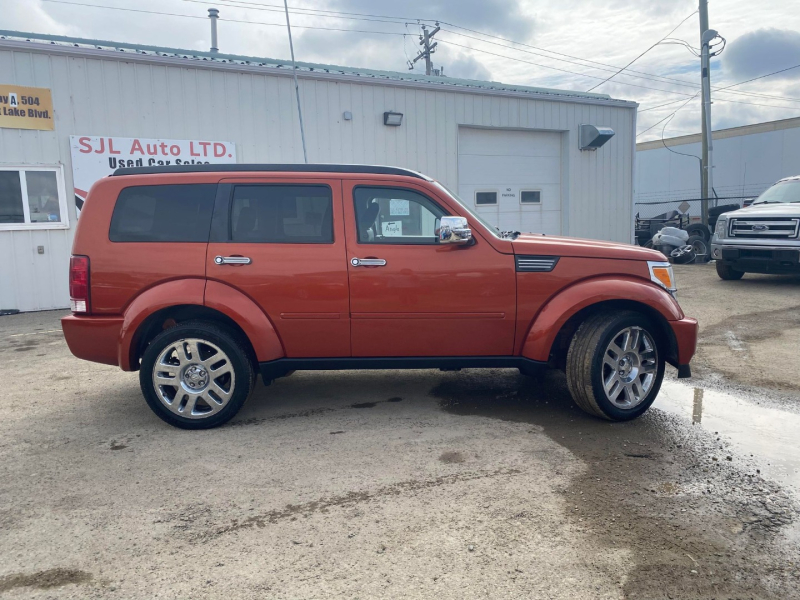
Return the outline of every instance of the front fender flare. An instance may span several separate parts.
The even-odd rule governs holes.
[[[622,301],[639,303],[646,306],[660,314],[667,321],[676,321],[685,317],[678,303],[664,290],[649,282],[631,277],[615,276],[597,278],[581,281],[563,290],[553,297],[542,307],[533,320],[523,345],[522,356],[542,362],[548,361],[553,344],[560,330],[569,319],[580,311],[594,304],[610,301]]]

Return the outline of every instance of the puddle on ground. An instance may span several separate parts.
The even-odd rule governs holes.
[[[664,380],[660,393],[653,407],[690,420],[696,426],[700,426],[711,433],[718,433],[722,440],[730,442],[735,455],[753,456],[754,468],[760,469],[762,475],[800,491],[800,445],[797,440],[800,429],[800,414],[758,403],[757,397],[751,400],[740,396],[702,388],[696,388],[674,380]],[[719,460],[725,460],[725,456],[720,456]]]

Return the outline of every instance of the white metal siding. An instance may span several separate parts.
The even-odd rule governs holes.
[[[561,215],[562,211],[561,177],[562,165],[562,132],[529,131],[500,129],[482,129],[462,127],[459,131],[459,193],[462,199],[493,224],[504,230],[515,230],[560,235],[562,231]],[[476,205],[476,192],[495,192],[497,205]],[[521,202],[522,191],[540,191],[541,199],[539,204],[525,204]]]
[[[0,129],[0,163],[64,164],[72,227],[68,230],[44,232],[0,232],[0,249],[15,259],[0,261],[0,307],[29,310],[67,306],[66,276],[75,220],[69,145],[69,135],[93,135],[179,139],[224,139],[236,142],[239,162],[303,162],[292,80],[286,75],[240,72],[228,67],[162,64],[114,55],[98,58],[50,53],[46,50],[0,50],[0,79],[3,83],[52,88],[55,117],[55,132]],[[397,165],[424,172],[456,190],[458,183],[458,126],[532,129],[563,132],[562,191],[570,235],[628,242],[631,238],[633,108],[629,106],[605,106],[567,101],[412,87],[408,85],[316,79],[305,73],[299,76],[310,162],[364,163]],[[577,138],[580,123],[610,126],[618,135],[597,152],[579,152]],[[401,127],[383,126],[383,111],[401,111],[405,116]],[[35,255],[35,246],[45,244],[45,255]],[[353,121],[342,119],[344,110],[352,111]]]
[[[718,196],[755,196],[781,178],[800,174],[800,127],[790,128],[714,139],[714,187]],[[656,202],[700,197],[700,180],[699,161],[695,157],[701,154],[700,142],[673,146],[671,151],[663,147],[637,151],[636,183],[637,187],[636,202]],[[673,206],[646,207],[652,214],[673,208]],[[691,215],[699,215],[699,203],[694,203]],[[675,152],[692,155],[684,156]]]

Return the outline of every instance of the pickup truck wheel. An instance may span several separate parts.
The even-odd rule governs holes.
[[[650,321],[640,314],[631,310],[611,313],[602,313],[589,318],[580,325],[573,338],[568,351],[566,370],[568,388],[577,405],[586,412],[612,421],[624,421],[636,418],[645,412],[657,397],[663,379],[665,362],[658,346],[656,330]]]
[[[163,420],[171,425],[185,429],[204,429],[218,426],[230,420],[240,410],[255,384],[255,374],[247,353],[236,339],[221,327],[207,322],[194,321],[180,324],[157,335],[144,352],[140,372],[140,386],[150,408]]]
[[[738,280],[742,278],[745,272],[737,270],[733,268],[728,264],[724,263],[723,261],[717,260],[715,264],[717,273],[719,277],[723,280]]]

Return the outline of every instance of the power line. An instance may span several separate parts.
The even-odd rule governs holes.
[[[468,47],[451,41],[442,39],[443,43],[452,45],[506,59],[533,65],[544,68],[551,69],[584,77],[595,79],[601,79],[603,78],[583,73],[580,73],[529,61],[510,56],[502,55],[477,48]],[[675,91],[649,87],[631,83],[618,81],[617,84],[641,88],[660,92],[680,95],[691,99],[697,96],[698,92],[693,95]],[[773,108],[791,110],[798,110],[798,107],[790,107],[756,103],[718,98],[714,101],[742,104]],[[682,101],[681,99],[665,104],[673,104]]]
[[[800,64],[790,67],[786,68],[770,73],[763,75],[750,79],[725,87],[719,89],[714,91],[719,91],[728,89],[754,81],[795,69],[800,68]]]
[[[274,13],[284,13],[284,8],[271,5],[264,5],[236,0],[215,0],[215,2],[210,2],[206,0],[176,0],[179,1],[209,6],[213,4],[221,5],[232,8],[236,8],[244,10],[256,10]],[[362,17],[354,16],[338,16],[321,14],[317,14],[318,9],[293,8],[289,11],[300,16],[316,16],[324,18],[330,18],[378,22],[397,24],[404,24],[405,21],[396,19],[391,17],[382,17],[379,15],[371,15]]]
[[[551,57],[545,54],[494,42],[458,32],[447,30],[447,33],[512,50],[546,58],[557,60],[584,67],[588,66],[600,70],[621,72],[619,67],[608,67],[601,63],[594,63],[601,66],[592,67],[576,61]],[[670,83],[697,90],[699,86],[695,84],[676,79],[647,74],[643,72],[629,69],[624,69],[631,72],[620,74],[630,77],[645,79],[659,83]],[[796,99],[788,97],[774,96],[738,91],[733,91],[728,93],[743,95],[776,99],[787,101],[800,102],[800,99]],[[635,75],[631,73],[640,73],[643,75]],[[713,91],[721,91],[714,87]],[[616,82],[618,83],[625,84],[625,82]],[[518,41],[513,43],[520,44]]]
[[[180,14],[129,8],[108,6],[73,2],[65,0],[40,0],[46,2],[60,4],[71,5],[121,11],[179,17],[207,20],[207,17],[203,16]],[[392,35],[404,36],[405,34],[401,32],[394,32],[340,28],[335,28],[316,26],[293,26],[297,29],[304,29],[360,33],[369,34]],[[218,18],[222,21],[258,25],[284,27],[286,24],[244,20]]]
[[[666,39],[668,38],[690,18],[699,11],[695,11],[685,18],[665,36],[660,40],[648,48],[627,64],[616,73],[612,75],[602,82],[590,88],[587,92],[591,91],[602,85],[630,66],[640,58],[642,57]]]
[[[568,70],[560,68],[533,62],[514,57],[495,53],[485,50],[464,45],[448,40],[441,39],[443,43],[482,53],[509,60],[525,63],[544,68],[593,79],[604,79],[600,77]],[[692,96],[686,93],[643,86],[626,82],[616,82],[622,85],[624,85],[666,93],[675,94],[687,97]]]
[[[621,68],[590,60],[540,48],[442,21],[441,23],[463,30],[511,43],[594,64],[600,66],[591,68],[609,67],[617,70],[614,75],[627,71],[648,76],[643,78],[658,82],[654,77],[696,89],[694,85],[682,80],[650,74],[625,67]],[[43,2],[139,13],[198,19],[204,19],[208,17],[158,11],[72,2],[65,0],[42,0]],[[415,21],[432,21],[432,19],[423,19],[407,17],[395,17],[365,13],[352,13],[319,9],[308,9],[297,7],[291,11],[305,11],[302,16],[318,16],[328,18],[351,18],[349,17],[337,17],[332,15],[347,15],[369,17],[361,20],[387,19],[407,19]],[[463,45],[447,40],[441,41],[469,50],[570,74],[595,79],[603,79],[601,77],[554,67],[494,53],[484,50]],[[405,37],[408,33],[357,29],[295,25],[294,28],[327,31],[360,33],[382,35],[401,35]],[[259,4],[242,0],[216,0],[234,8],[247,9],[251,7],[256,9],[277,12],[282,10],[280,6]],[[453,31],[447,31],[449,33],[482,42],[532,54],[581,66],[588,66],[572,61],[526,51]],[[715,92],[725,91],[744,84],[800,67],[800,64],[721,88],[713,88]],[[690,97],[690,94],[619,81],[620,85]],[[768,95],[734,90],[726,93],[732,93],[795,102],[800,102],[800,99]],[[282,27],[284,24],[245,20],[220,18],[221,21],[258,25]],[[795,109],[790,107],[753,103],[717,98],[720,101],[783,109]],[[682,98],[653,107],[640,110],[644,112],[680,102]],[[201,0],[180,0],[201,4],[210,4]],[[399,20],[382,20],[377,22],[401,23]],[[627,73],[622,73],[632,78],[634,76]],[[315,13],[329,13],[330,16]],[[612,78],[607,78],[599,85]]]
[[[643,131],[638,133],[636,136],[637,138],[655,127],[668,119],[672,119],[675,115],[687,105],[701,93],[699,90],[697,93],[684,102],[684,104],[682,105],[671,114],[652,125]]]
[[[696,90],[698,85],[685,80],[667,77],[623,67],[619,67],[534,46],[499,36],[464,27],[445,21],[438,20],[441,24],[472,33],[560,56],[604,67],[602,70],[628,71],[640,75],[644,75],[654,81],[664,80],[676,83]],[[298,12],[303,11],[304,16],[326,16],[318,13],[327,13],[333,18],[349,18],[334,15],[349,15],[392,20],[387,22],[405,22],[414,21],[419,22],[423,21],[434,22],[435,20],[416,17],[399,17],[388,15],[373,14],[300,7],[292,7],[291,11]],[[275,9],[281,12],[282,6],[252,2],[245,0],[215,0],[219,2],[228,3],[232,6],[241,5],[251,6],[266,9]],[[729,93],[800,102],[800,99],[739,91],[734,91]],[[525,52],[520,49],[492,42],[450,30],[452,34],[514,50]],[[547,55],[530,52],[528,53],[581,66],[589,66]],[[664,40],[673,40],[669,36],[697,11],[694,12],[681,22]],[[685,45],[694,50],[687,41],[675,38],[674,41]],[[208,4],[202,0],[180,0]],[[729,88],[713,88],[713,91],[721,91]],[[634,76],[623,73],[628,76]]]

